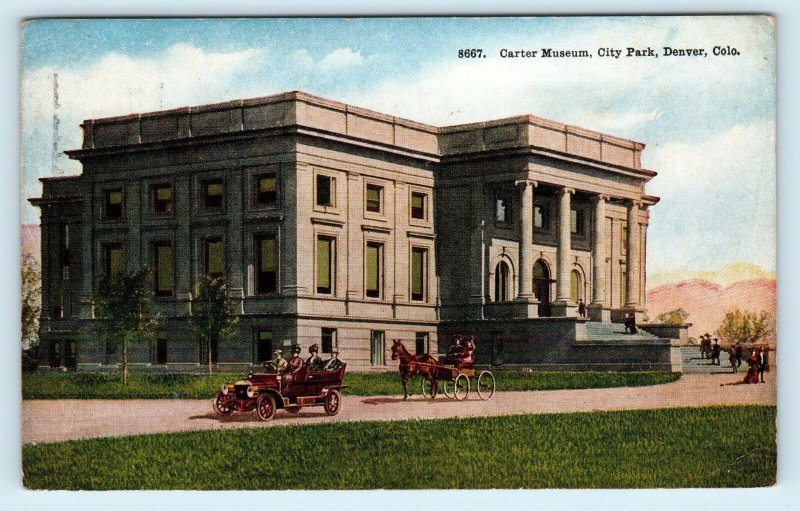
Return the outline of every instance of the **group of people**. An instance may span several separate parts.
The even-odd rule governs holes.
[[[748,369],[743,380],[723,385],[728,385],[758,383],[765,383],[764,377],[764,373],[769,371],[769,346],[753,347],[749,355],[745,357],[745,349],[738,340],[734,345],[724,350],[729,354],[729,361],[733,372],[736,373],[742,364],[743,360],[747,362]],[[713,345],[711,335],[707,333],[700,336],[700,340],[701,358],[706,358],[706,354],[710,356],[712,365],[721,365],[720,359],[720,355],[723,350],[719,343],[719,338],[713,338]]]
[[[311,345],[308,350],[310,356],[304,361],[300,356],[301,350],[300,346],[295,344],[291,348],[291,356],[288,360],[284,358],[282,350],[278,349],[274,351],[272,359],[265,363],[265,368],[279,374],[293,374],[297,372],[305,366],[312,372],[337,370],[342,366],[342,362],[338,357],[338,351],[335,347],[332,351],[330,359],[323,361],[319,356],[319,346],[316,344]]]
[[[446,355],[440,358],[440,363],[453,365],[460,368],[467,368],[472,366],[474,362],[475,343],[473,335],[463,336],[457,334],[452,337],[451,342]]]

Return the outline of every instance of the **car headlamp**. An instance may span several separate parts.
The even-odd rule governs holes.
[[[247,391],[247,395],[249,398],[253,398],[255,395],[255,390],[252,386],[248,386]]]
[[[224,395],[228,395],[229,389],[227,384],[224,384],[221,389],[222,394]]]

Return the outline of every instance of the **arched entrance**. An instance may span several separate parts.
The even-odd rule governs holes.
[[[550,304],[550,286],[551,282],[549,270],[544,261],[540,259],[534,264],[533,273],[533,285],[535,296],[539,300],[538,313],[539,317],[548,317],[551,315]]]
[[[508,266],[504,261],[500,261],[497,265],[495,271],[495,283],[494,302],[504,302],[509,300],[511,295],[509,287],[510,281],[510,271]]]

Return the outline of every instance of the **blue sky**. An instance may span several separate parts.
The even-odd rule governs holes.
[[[52,174],[52,75],[59,73],[61,150],[80,147],[82,119],[273,94],[288,90],[300,90],[419,121],[445,125],[530,113],[644,142],[643,164],[659,173],[647,190],[663,199],[652,211],[648,243],[648,272],[717,268],[730,262],[753,262],[772,272],[775,268],[775,35],[767,17],[604,18],[365,19],[43,20],[28,23],[23,30],[22,98],[23,199],[39,194],[37,178]],[[735,46],[742,54],[736,57],[632,59],[500,59],[499,49],[539,49],[543,47],[596,50],[601,47],[671,47]],[[478,61],[455,58],[460,48],[483,48],[490,57]],[[80,164],[60,158],[57,165],[64,174],[80,173]],[[23,200],[22,222],[37,222],[38,213]]]

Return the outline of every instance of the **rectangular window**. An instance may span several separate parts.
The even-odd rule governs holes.
[[[256,177],[256,205],[261,206],[271,206],[276,204],[278,199],[277,184],[277,174],[267,174]]]
[[[255,358],[255,363],[262,363],[271,359],[272,358],[273,344],[273,332],[270,330],[262,330],[258,330],[256,335]]]
[[[549,217],[547,208],[543,206],[535,206],[534,211],[534,224],[535,228],[545,230],[549,229]]]
[[[620,234],[620,251],[623,255],[627,252],[628,238],[628,231],[627,224],[622,224]]]
[[[426,206],[427,200],[427,194],[419,192],[412,192],[411,197],[411,217],[414,219],[427,220],[427,210]]]
[[[173,210],[173,195],[172,186],[169,184],[159,184],[157,185],[153,185],[151,189],[153,209],[156,214],[171,214]]]
[[[497,198],[495,204],[495,218],[496,222],[501,223],[507,223],[511,221],[510,214],[510,207],[509,200],[504,198]]]
[[[70,232],[69,225],[63,224],[61,227],[60,238],[59,242],[60,246],[59,254],[62,280],[70,280]]]
[[[375,185],[367,185],[366,190],[366,210],[370,212],[379,213],[381,212],[381,203],[383,188],[379,186]]]
[[[316,204],[319,206],[335,206],[335,178],[324,175],[316,175]]]
[[[277,240],[275,236],[259,236],[255,238],[256,252],[256,294],[260,295],[265,294],[277,292],[278,270],[278,263]]]
[[[335,276],[335,239],[327,236],[320,236],[317,240],[317,293],[328,294],[333,294],[333,284]]]
[[[204,241],[204,264],[205,274],[212,278],[216,278],[223,277],[224,273],[224,247],[221,238],[206,238]]]
[[[381,295],[382,271],[383,245],[379,243],[369,242],[366,247],[365,262],[366,296],[373,298],[379,298]]]
[[[122,271],[123,265],[123,250],[122,243],[109,243],[104,245],[104,264],[105,276],[112,277],[119,275]]]
[[[336,347],[336,342],[337,330],[332,328],[321,328],[321,353],[324,353],[328,354],[332,353],[334,347]]]
[[[571,234],[583,235],[585,231],[585,224],[584,220],[585,218],[584,211],[581,210],[571,209],[570,214],[570,222]]]
[[[416,332],[415,342],[416,354],[420,355],[428,353],[429,347],[428,349],[429,343],[428,344],[429,334],[425,332]]]
[[[203,181],[203,195],[204,205],[206,209],[222,209],[224,202],[224,187],[222,179],[214,179],[214,180]]]
[[[119,188],[114,190],[109,190],[105,192],[105,219],[112,220],[118,220],[122,218],[123,214],[123,191]]]
[[[416,301],[426,301],[427,253],[427,249],[416,247],[412,249],[411,266],[411,300]]]
[[[371,331],[370,336],[371,341],[370,346],[370,357],[372,365],[385,365],[384,347],[385,331]]]
[[[163,365],[167,363],[167,355],[168,351],[167,348],[168,344],[167,337],[167,332],[163,331],[158,331],[156,335],[155,363]]]
[[[173,248],[171,242],[159,242],[154,244],[154,263],[155,273],[154,277],[155,283],[155,296],[172,296],[174,288],[174,267]]]
[[[627,273],[626,269],[621,270],[620,291],[620,306],[624,306],[627,301]]]

